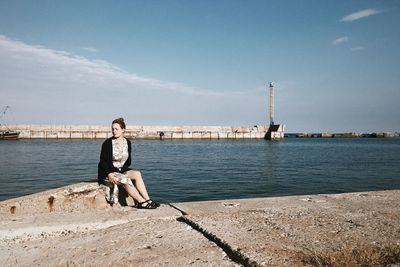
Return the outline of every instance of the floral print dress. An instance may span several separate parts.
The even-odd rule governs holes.
[[[112,139],[113,161],[113,165],[120,170],[123,166],[127,159],[128,159],[129,155],[127,140],[124,137],[122,146],[119,145],[116,139]],[[114,185],[110,183],[110,187],[107,186],[106,191],[106,200],[110,203],[118,203],[118,186],[114,186]],[[134,187],[134,186],[130,178],[128,177],[127,172],[123,173],[113,173],[118,180],[118,184],[125,184],[130,187]]]
[[[120,170],[122,168],[129,156],[127,140],[123,138],[123,144],[121,147],[118,143],[116,139],[112,139],[113,155],[113,165]],[[128,177],[127,172],[123,173],[115,173],[115,175],[119,181],[120,184],[126,184],[132,187],[133,187],[133,184],[130,178]]]

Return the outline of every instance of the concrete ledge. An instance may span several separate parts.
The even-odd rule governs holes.
[[[239,264],[247,266],[399,266],[400,260],[400,190],[324,195],[315,195],[249,199],[162,204],[157,210],[139,210],[131,207],[107,206],[101,188],[93,183],[81,183],[28,196],[0,202],[0,261],[5,266],[29,266],[33,265],[54,266],[131,266],[235,266]],[[54,199],[52,209],[47,202],[52,195]],[[12,213],[12,206],[16,207]]]

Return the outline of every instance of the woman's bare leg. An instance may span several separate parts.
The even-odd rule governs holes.
[[[149,200],[150,198],[149,196],[140,172],[141,171],[131,170],[127,172],[128,177],[135,182],[135,187],[136,187],[138,192],[145,200]]]
[[[127,191],[128,195],[132,197],[134,200],[140,203],[145,201],[148,199],[144,199],[142,196],[135,187],[131,187],[128,185],[123,185],[125,190]]]

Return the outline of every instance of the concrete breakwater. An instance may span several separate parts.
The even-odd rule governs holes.
[[[350,133],[314,133],[288,134],[284,136],[286,137],[290,137],[311,138],[367,138],[383,138],[400,137],[400,133],[398,132],[380,132],[362,133],[358,133],[352,132]]]
[[[260,139],[264,138],[269,128],[269,125],[256,125],[252,127],[218,126],[128,126],[125,133],[126,138],[139,139]],[[9,130],[21,132],[19,138],[26,139],[103,139],[111,137],[111,130],[110,126],[88,125],[7,125],[7,129],[5,126],[0,126],[0,130]]]
[[[95,183],[80,183],[27,196],[0,202],[0,261],[3,266],[200,266],[373,266],[400,266],[400,190],[395,190],[338,194],[311,195],[178,203],[163,203],[157,210],[143,210],[117,204],[112,207],[105,202],[103,189]]]

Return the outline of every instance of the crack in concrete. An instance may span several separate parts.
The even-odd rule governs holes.
[[[179,213],[180,211],[183,216],[188,215],[188,213],[187,213],[181,209],[169,203],[168,204],[169,206],[179,211]]]
[[[237,249],[235,249],[230,245],[219,237],[200,226],[199,224],[187,218],[184,213],[183,216],[177,218],[177,221],[187,224],[207,238],[210,241],[214,243],[224,251],[231,260],[246,267],[256,267],[260,266],[256,261],[252,260]]]
[[[226,253],[230,260],[231,260],[246,267],[256,267],[261,266],[257,262],[252,260],[237,249],[235,249],[230,245],[226,242],[214,234],[200,226],[199,224],[193,221],[185,216],[189,214],[183,210],[169,203],[168,204],[169,206],[181,212],[182,216],[178,217],[176,220],[180,222],[184,223],[188,225],[193,229],[200,233],[210,241],[214,243],[219,247]]]

